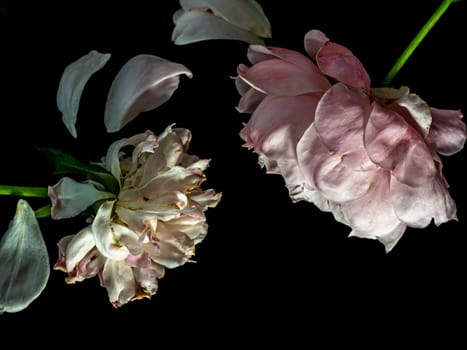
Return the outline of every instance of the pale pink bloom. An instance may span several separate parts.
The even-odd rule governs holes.
[[[249,45],[248,56],[252,66],[239,64],[236,85],[241,97],[237,108],[240,112],[253,114],[240,133],[245,146],[258,154],[260,163],[269,173],[282,175],[293,201],[305,200],[313,203],[322,210],[332,212],[336,220],[350,226],[352,236],[376,239],[384,243],[386,251],[390,251],[408,227],[424,228],[432,221],[437,225],[456,218],[456,206],[448,191],[448,184],[442,173],[442,162],[438,154],[448,156],[462,150],[466,137],[466,128],[460,110],[434,109],[407,88],[371,88],[369,76],[359,60],[347,48],[332,42],[321,31],[311,30],[305,35],[305,50],[308,55],[282,48]]]
[[[110,88],[105,106],[104,121],[108,133],[118,131],[142,112],[151,110],[165,103],[173,94],[178,87],[181,73],[192,78],[192,72],[183,65],[156,56],[142,54],[133,57],[125,63],[117,74]],[[83,56],[66,67],[61,78],[57,95],[57,105],[62,115],[63,122],[73,137],[77,138],[77,132],[75,127],[81,95],[86,84],[92,75],[103,67],[110,58],[110,54],[102,54],[92,49],[91,53]]]
[[[175,25],[172,35],[172,39],[176,45],[182,45],[205,40],[221,39],[236,40],[244,41],[253,44],[264,44],[263,38],[271,38],[271,27],[269,21],[265,15],[261,6],[254,0],[180,0],[180,4],[182,8],[176,11],[173,17],[173,21]]]
[[[52,213],[57,217],[70,217],[70,213],[75,214],[96,202],[100,204],[91,224],[75,235],[62,238],[59,243],[59,257],[55,267],[68,273],[67,282],[72,283],[98,275],[102,286],[106,288],[112,305],[118,307],[132,300],[152,296],[158,289],[158,279],[163,277],[165,268],[175,268],[192,260],[196,245],[204,239],[208,228],[204,211],[217,205],[222,195],[211,189],[204,190],[200,187],[206,178],[204,173],[210,161],[186,153],[191,139],[190,130],[169,127],[157,137],[150,131],[113,142],[101,164],[119,181],[121,191],[112,198],[86,182],[73,197],[72,192],[78,188],[74,182],[61,180],[48,190],[52,200]]]

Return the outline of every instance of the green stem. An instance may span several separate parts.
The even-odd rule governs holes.
[[[395,76],[400,70],[404,65],[408,59],[413,53],[418,46],[448,8],[451,3],[458,1],[459,0],[443,0],[441,4],[425,24],[421,29],[403,52],[396,62],[390,70],[384,79],[382,85],[385,86],[389,86]]]
[[[24,197],[37,197],[44,198],[48,197],[48,187],[34,187],[16,186],[4,185],[0,185],[0,195],[4,195]]]

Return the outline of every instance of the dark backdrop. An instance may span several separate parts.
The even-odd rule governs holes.
[[[291,349],[305,343],[312,345],[323,330],[331,333],[330,343],[340,340],[341,331],[351,329],[356,336],[374,334],[381,345],[400,333],[416,334],[422,339],[436,337],[442,327],[450,332],[442,339],[453,340],[465,326],[466,298],[466,190],[465,151],[443,160],[445,174],[451,186],[451,193],[457,204],[459,220],[421,230],[409,229],[390,254],[385,254],[383,246],[375,241],[347,237],[349,229],[309,203],[291,203],[281,177],[267,174],[257,164],[257,156],[243,147],[238,132],[248,117],[234,110],[239,98],[232,80],[238,63],[247,63],[246,52],[248,44],[235,41],[208,41],[177,47],[171,41],[172,15],[179,6],[177,0],[140,4],[135,2],[96,7],[95,3],[71,1],[65,6],[28,5],[21,8],[10,7],[1,14],[0,117],[1,166],[0,184],[45,186],[56,182],[48,166],[34,151],[34,146],[59,148],[86,159],[99,160],[112,141],[149,129],[159,134],[170,122],[194,132],[190,152],[212,160],[204,186],[224,193],[218,207],[207,211],[209,234],[197,248],[196,263],[167,271],[153,299],[133,302],[117,310],[112,307],[96,278],[73,285],[65,285],[63,272],[52,271],[44,293],[23,312],[0,315],[1,339],[14,339],[19,346],[29,338],[12,336],[9,329],[19,329],[27,333],[43,328],[42,336],[34,339],[55,342],[51,336],[60,332],[73,343],[75,338],[87,346],[88,337],[117,344],[127,338],[134,346],[157,345],[166,338],[175,346],[184,340],[193,346],[213,345],[221,349],[229,345],[266,344],[285,341]],[[321,29],[334,41],[350,48],[368,69],[373,85],[377,87],[398,56],[441,1],[425,1],[409,6],[407,1],[288,1],[260,1],[272,25],[273,36],[266,44],[303,51],[303,36],[311,28]],[[467,3],[462,2],[452,6],[394,80],[393,86],[407,85],[434,107],[467,110],[465,53]],[[106,135],[103,122],[104,103],[109,86],[120,67],[133,56],[141,53],[152,54],[186,65],[195,75],[191,80],[182,75],[178,90],[168,102],[156,110],[144,113],[117,133]],[[78,139],[73,139],[63,125],[55,101],[58,83],[65,66],[93,49],[113,55],[106,66],[89,80],[82,96],[77,125]],[[41,218],[40,223],[53,265],[57,256],[56,243],[62,236],[75,233],[85,224],[79,219],[56,221]],[[17,198],[1,197],[0,231],[5,232],[14,212]],[[30,200],[34,207],[46,203],[38,200]]]

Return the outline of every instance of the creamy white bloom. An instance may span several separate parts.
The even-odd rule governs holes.
[[[59,258],[54,267],[68,273],[67,282],[72,283],[98,275],[102,284],[107,290],[111,304],[118,307],[132,300],[149,297],[157,291],[157,280],[163,277],[165,268],[174,268],[182,265],[191,260],[195,250],[195,245],[201,242],[206,235],[208,226],[204,212],[209,208],[217,205],[222,195],[211,189],[203,190],[200,186],[206,179],[204,172],[210,161],[186,153],[192,136],[188,129],[173,128],[169,126],[162,134],[156,136],[150,131],[114,142],[102,160],[102,165],[119,181],[120,189],[114,198],[104,199],[101,192],[86,186],[79,189],[90,192],[79,196],[91,203],[90,196],[94,196],[95,202],[101,201],[98,209],[90,225],[75,235],[64,237],[59,243]],[[68,202],[63,202],[60,193],[67,193],[61,189],[65,182],[61,181],[50,190],[54,195],[52,210],[59,218],[62,211],[69,211],[68,206],[78,207]]]

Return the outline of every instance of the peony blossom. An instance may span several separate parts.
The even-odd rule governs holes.
[[[106,288],[111,303],[117,308],[130,301],[154,295],[158,288],[158,280],[164,276],[165,268],[175,268],[192,260],[196,245],[204,239],[208,228],[204,211],[217,205],[222,195],[211,189],[203,190],[200,185],[206,180],[204,172],[210,161],[186,153],[191,139],[190,130],[170,126],[157,137],[150,131],[114,142],[100,164],[118,180],[120,189],[117,194],[108,193],[103,187],[94,182],[79,183],[69,178],[63,178],[54,186],[49,187],[49,196],[52,202],[51,217],[57,219],[75,216],[93,204],[97,210],[90,219],[91,223],[76,234],[64,237],[58,243],[59,257],[54,267],[67,273],[66,282],[75,283],[97,275],[102,286]]]
[[[440,155],[448,156],[462,150],[466,137],[466,128],[459,110],[438,109],[431,107],[419,96],[410,92],[408,88],[371,88],[369,76],[361,63],[347,48],[332,42],[319,30],[311,30],[306,34],[304,43],[307,55],[283,48],[250,45],[247,56],[252,66],[241,64],[237,67],[236,87],[241,96],[237,109],[243,113],[251,113],[251,117],[240,132],[245,146],[258,154],[260,165],[265,167],[268,173],[282,175],[292,200],[313,202],[319,209],[332,213],[335,219],[351,228],[350,236],[375,239],[383,243],[387,252],[393,248],[408,227],[424,228],[433,220],[436,225],[456,219],[456,206],[448,191],[448,183],[443,175]]]
[[[271,38],[271,26],[260,5],[254,0],[180,0],[180,4],[182,8],[176,11],[173,17],[173,21],[175,25],[172,35],[172,39],[176,45],[182,45],[205,40],[220,39],[238,40],[247,42],[253,44],[264,44],[263,38]]]

